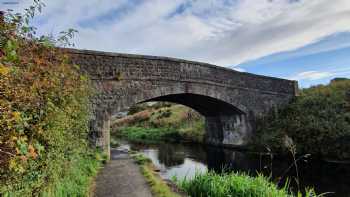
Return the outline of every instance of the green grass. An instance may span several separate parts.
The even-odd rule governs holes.
[[[169,128],[152,128],[140,127],[132,126],[130,127],[126,127],[120,128],[121,136],[125,138],[130,141],[137,142],[152,143],[156,143],[163,140],[164,139],[171,139],[173,140],[179,138],[177,131],[173,130]]]
[[[45,192],[42,193],[41,196],[46,197],[53,197],[51,196],[60,197],[65,197],[69,196],[84,197],[90,195],[90,189],[92,182],[98,171],[105,159],[99,152],[94,154],[79,157],[72,161],[66,172],[62,173],[55,183]]]
[[[117,135],[121,136],[130,141],[148,143],[157,143],[161,141],[181,141],[203,142],[204,132],[204,118],[191,109],[181,105],[169,105],[171,106],[162,107],[155,109],[151,107],[147,108],[144,108],[136,113],[115,121],[113,127],[115,128],[112,136]]]
[[[188,196],[199,197],[291,197],[295,196],[300,197],[320,197],[324,195],[317,195],[312,188],[306,188],[304,192],[299,192],[296,194],[291,193],[288,188],[288,183],[282,188],[278,188],[276,184],[272,182],[266,177],[262,175],[255,177],[253,177],[243,173],[228,173],[218,174],[214,172],[208,172],[206,173],[197,173],[194,178],[191,179],[177,180],[175,176],[173,180],[181,191],[185,192]],[[179,197],[180,195],[172,191],[166,183],[155,173],[153,164],[150,159],[141,154],[137,153],[132,155],[136,163],[140,165],[141,171],[149,184],[153,193],[156,197]]]
[[[202,143],[204,139],[204,129],[205,125],[204,121],[199,120],[195,120],[197,121],[188,122],[183,125],[178,129],[179,133],[179,134],[183,140],[188,141],[196,142],[198,143]]]
[[[146,164],[151,163],[151,161],[147,156],[146,158],[143,154],[137,153],[132,155],[131,155],[134,160],[137,164],[142,165]]]
[[[132,157],[135,161],[140,167],[142,174],[146,179],[151,188],[152,194],[156,197],[179,197],[181,196],[172,191],[168,185],[164,182],[154,170],[154,167],[150,159],[139,153],[137,153],[132,155]]]
[[[177,182],[178,186],[183,190],[190,196],[203,197],[289,197],[294,196],[289,193],[286,186],[281,189],[277,188],[276,184],[269,181],[269,179],[261,175],[254,177],[249,176],[245,174],[240,173],[218,174],[212,172],[208,172],[203,174],[196,174],[194,178],[190,180],[185,179]],[[317,195],[311,190],[307,189],[305,196],[310,197],[316,197]],[[299,193],[297,197],[301,197],[301,193]]]

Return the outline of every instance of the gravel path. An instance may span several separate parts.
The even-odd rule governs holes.
[[[120,150],[112,149],[111,152],[111,159],[98,174],[96,180],[95,197],[152,197],[150,189],[145,179],[142,175],[139,168],[128,155],[126,152]]]

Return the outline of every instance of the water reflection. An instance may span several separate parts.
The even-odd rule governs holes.
[[[158,155],[158,159],[160,162],[161,163],[168,167],[168,168],[171,167],[183,164],[186,156],[184,152],[183,146],[175,146],[177,145],[172,146],[167,144],[161,144],[158,149],[159,150]]]
[[[220,148],[177,144],[168,144],[170,143],[149,147],[131,145],[131,149],[135,149],[141,151],[152,160],[155,165],[160,171],[160,175],[166,179],[170,179],[174,176],[181,178],[185,177],[189,178],[193,177],[196,172],[203,172],[208,170],[213,170],[221,173],[223,168],[227,171],[235,171],[244,172],[253,175],[261,172],[267,176],[271,175],[274,182],[284,185],[286,178],[296,177],[296,172],[294,166],[291,166],[292,162],[291,158],[273,158],[269,155],[243,152]],[[301,188],[308,186],[314,187],[318,193],[329,192],[335,192],[335,194],[326,196],[334,196],[345,197],[350,196],[350,164],[338,164],[309,159],[308,161],[302,161],[298,162],[298,167],[300,178],[300,184]],[[291,187],[296,189],[297,185],[292,180]]]
[[[176,145],[172,147],[168,145],[162,145],[157,148],[155,147],[143,149],[137,149],[142,151],[144,155],[150,158],[155,166],[160,170],[160,176],[165,179],[170,179],[174,176],[181,178],[185,178],[185,177],[189,178],[194,177],[195,173],[199,173],[207,171],[206,165],[191,158],[187,157],[186,152],[181,146],[176,146]],[[167,150],[171,150],[170,152],[166,152]],[[180,148],[181,149],[176,149],[176,147]]]

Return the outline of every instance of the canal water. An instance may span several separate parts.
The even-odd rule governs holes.
[[[154,164],[160,171],[160,176],[164,179],[172,179],[175,175],[178,179],[185,178],[191,178],[197,173],[213,170],[219,173],[224,170],[227,171],[244,172],[254,176],[261,173],[267,176],[271,176],[273,181],[281,186],[285,185],[285,180],[289,179],[291,188],[297,191],[298,185],[294,179],[299,176],[299,182],[300,188],[310,187],[314,187],[317,193],[333,192],[325,196],[350,197],[350,164],[329,162],[313,159],[312,156],[308,158],[299,159],[297,163],[298,169],[298,174],[293,163],[292,156],[285,158],[274,157],[265,153],[252,153],[223,148],[198,145],[178,144],[167,143],[156,145],[145,145],[126,143],[124,142],[120,148],[140,151],[150,158]]]

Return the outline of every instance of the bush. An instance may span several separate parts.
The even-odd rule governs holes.
[[[0,132],[0,193],[4,195],[19,196],[36,196],[50,191],[54,193],[55,189],[67,186],[61,181],[66,181],[71,172],[75,173],[85,169],[95,169],[95,164],[80,168],[74,166],[93,161],[97,158],[85,156],[92,154],[87,142],[88,122],[90,114],[89,103],[90,90],[87,78],[79,74],[77,66],[70,65],[68,57],[64,52],[54,47],[61,44],[65,45],[69,38],[73,36],[74,29],[62,33],[62,37],[56,38],[43,36],[39,38],[35,37],[34,28],[29,26],[29,21],[34,15],[36,10],[41,10],[43,4],[36,0],[34,5],[28,9],[24,15],[8,13],[0,16]],[[85,183],[77,185],[88,187]]]
[[[343,79],[333,80],[329,85],[321,85],[302,90],[301,95],[294,100],[291,104],[280,110],[261,120],[258,125],[257,137],[256,142],[261,142],[277,151],[283,149],[284,140],[287,136],[292,139],[299,153],[309,153],[327,157],[331,156],[341,159],[350,159],[350,145],[348,140],[344,140],[350,138],[350,80]]]

